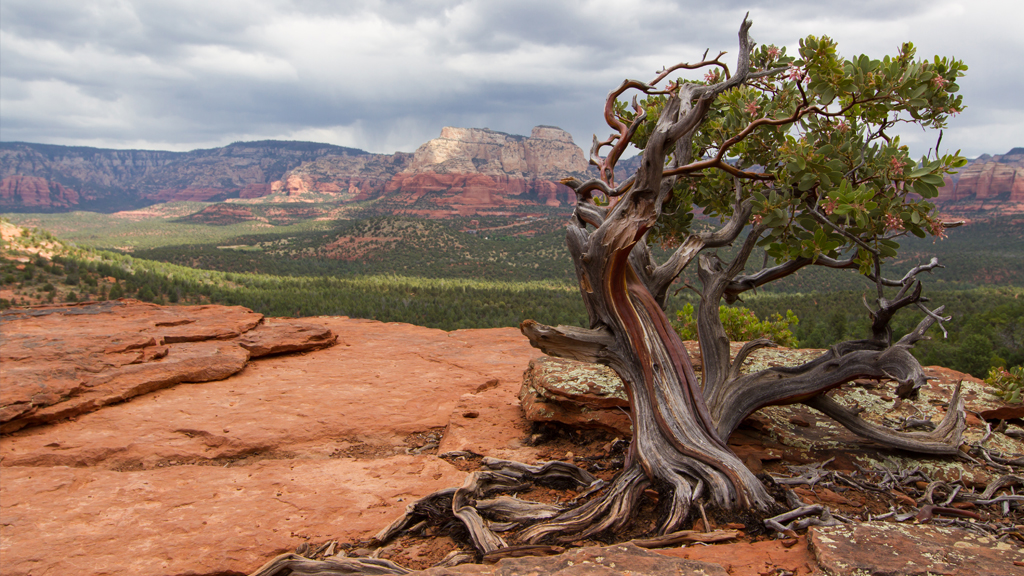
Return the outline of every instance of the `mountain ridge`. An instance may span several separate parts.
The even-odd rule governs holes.
[[[258,198],[277,194],[280,202],[311,194],[327,195],[328,202],[354,202],[391,196],[400,212],[404,204],[410,214],[440,215],[520,204],[554,205],[571,202],[567,187],[558,200],[560,178],[586,172],[586,158],[567,132],[555,127],[537,126],[529,136],[512,135],[486,129],[445,127],[440,137],[427,142],[414,153],[375,154],[358,149],[312,142],[269,140],[233,143],[223,147],[182,152],[108,149],[13,142],[0,143],[0,209],[18,212],[88,210],[111,212],[173,201],[217,201]],[[412,207],[426,195],[431,196],[424,207]]]
[[[568,133],[555,126],[535,126],[529,136],[509,134],[484,128],[447,127],[412,153],[377,154],[354,148],[307,141],[267,140],[234,142],[219,148],[198,149],[185,152],[135,149],[115,149],[20,142],[0,142],[0,210],[12,212],[124,211],[172,201],[219,202],[267,198],[273,202],[322,202],[344,204],[373,201],[386,213],[426,217],[505,214],[523,207],[570,207],[574,201],[571,191],[558,181],[569,176],[588,178],[593,175],[585,154]],[[1024,147],[1016,147],[1002,155],[983,154],[949,177],[935,201],[945,212],[962,213],[993,211],[1024,212]],[[619,168],[626,169],[637,163],[635,157],[621,161]]]

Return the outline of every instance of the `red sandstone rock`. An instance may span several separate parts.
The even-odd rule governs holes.
[[[1023,572],[1014,562],[1024,562],[1024,552],[1018,546],[997,542],[994,538],[982,537],[957,528],[904,524],[880,523],[875,522],[827,527],[812,527],[809,533],[810,548],[815,558],[822,568],[833,574],[852,574],[922,576],[933,574],[955,574],[959,576],[1005,576]]]
[[[447,332],[409,325],[339,318],[318,318],[305,320],[339,334],[339,345],[302,356],[271,356],[250,362],[244,370],[225,380],[171,387],[48,426],[28,428],[0,438],[3,518],[0,539],[5,574],[77,573],[247,574],[275,555],[309,540],[341,539],[350,543],[369,537],[399,516],[410,501],[439,489],[460,485],[464,474],[429,453],[435,451],[416,438],[439,431],[452,419],[461,396],[494,396],[503,389],[502,421],[475,420],[474,425],[488,425],[507,442],[525,432],[504,427],[519,412],[514,392],[530,359],[538,354],[515,328]],[[123,339],[118,346],[134,349],[145,342]],[[424,455],[405,456],[415,448]],[[270,319],[269,328],[285,321]],[[485,406],[477,411],[490,418]]]
[[[226,380],[168,388],[52,426],[21,430],[0,441],[2,466],[97,466],[105,468],[153,468],[171,462],[213,462],[271,454],[303,458],[324,458],[341,455],[405,454],[409,435],[444,428],[453,417],[461,397],[469,393],[484,396],[500,387],[507,390],[502,409],[505,420],[495,421],[479,418],[472,424],[486,426],[510,440],[520,435],[497,423],[518,417],[519,411],[514,393],[524,368],[537,353],[515,328],[448,332],[409,325],[340,318],[305,319],[330,330],[339,337],[338,345],[303,356],[273,356],[250,362],[245,370]]]
[[[337,340],[337,336],[328,329],[318,326],[291,321],[273,320],[268,319],[256,329],[239,336],[235,341],[241,347],[249,352],[252,359],[270,355],[285,354],[316,349],[333,345]]]
[[[784,541],[776,540],[748,543],[741,542],[703,546],[690,546],[683,548],[669,548],[653,550],[659,554],[720,565],[731,576],[757,576],[780,573],[780,570],[803,576],[819,573],[817,564],[808,549],[806,537],[802,536],[797,539],[796,544],[787,546]],[[836,574],[847,574],[840,572]]]
[[[271,194],[271,183],[254,183],[252,184],[248,184],[239,191],[239,198],[245,199],[258,198]]]
[[[79,194],[75,190],[68,188],[57,182],[51,182],[42,177],[34,176],[11,175],[0,180],[0,205],[49,208],[56,207],[69,208],[79,203]]]
[[[318,348],[331,345],[335,339],[328,329],[296,323],[274,322],[271,326],[259,327],[264,317],[243,307],[207,306],[163,307],[136,301],[125,300],[80,305],[13,310],[2,313],[4,339],[0,354],[0,376],[5,384],[0,390],[0,431],[7,432],[84,413],[106,405],[181,383],[220,380],[243,369],[250,357]]]
[[[728,576],[732,573],[715,564],[666,556],[627,543],[603,547],[590,547],[573,549],[557,556],[502,559],[494,565],[463,565],[450,568],[435,568],[411,573],[417,576],[444,576],[448,575],[501,576],[553,575],[568,576]]]
[[[512,379],[494,380],[484,383],[475,390],[462,395],[452,411],[438,449],[438,454],[457,452],[468,452],[500,458],[524,461],[538,460],[538,449],[524,446],[523,441],[530,433],[530,422],[524,419],[522,410],[516,396],[521,384]]]
[[[1024,418],[1024,406],[1002,406],[979,412],[980,416],[987,420],[1007,420],[1017,418]]]
[[[270,356],[249,362],[245,369],[223,380],[169,387],[65,421],[22,430],[0,437],[0,506],[0,556],[5,574],[126,574],[213,575],[250,573],[273,556],[302,544],[338,539],[351,543],[367,538],[399,516],[407,503],[430,492],[460,485],[465,475],[431,453],[462,449],[531,463],[540,450],[521,445],[530,424],[520,416],[516,394],[524,368],[539,355],[516,329],[441,331],[409,325],[340,318],[312,318],[305,321],[338,335],[340,344],[300,356]],[[434,569],[428,574],[540,574],[689,573],[677,564],[660,564],[626,545],[572,552],[560,557],[505,560],[496,565]],[[802,537],[791,547],[779,542],[737,543],[659,550],[657,554],[720,564],[693,568],[708,573],[752,576],[782,569],[802,575],[819,573]],[[813,426],[792,426],[792,407],[779,409],[745,425],[729,443],[770,459],[785,456],[795,463],[850,451],[878,455],[841,436],[837,450],[829,453],[829,439],[806,436],[823,425],[810,414],[798,413]],[[157,336],[142,332],[109,343],[104,354],[129,356],[161,349]],[[928,375],[938,378],[921,391],[927,416],[934,417],[942,403],[934,402],[959,375],[929,368]],[[953,542],[952,548],[980,563],[991,562],[987,553]],[[779,362],[776,351],[750,358],[754,366]],[[996,433],[986,445],[1005,453],[1013,452]],[[980,388],[968,388],[968,406],[983,404]],[[178,317],[160,328],[188,330]],[[870,396],[858,395],[868,412],[876,409]],[[292,322],[270,319],[256,331]],[[931,544],[918,541],[916,553],[928,554]],[[246,335],[214,342],[237,345]],[[828,468],[850,469],[839,457]],[[209,343],[163,344],[168,349]],[[893,419],[904,413],[894,409],[884,414]],[[621,552],[623,562],[608,559]]]
[[[355,541],[372,534],[402,514],[409,501],[462,482],[464,475],[441,459],[404,455],[372,460],[338,459],[268,459],[242,466],[208,466],[178,465],[138,471],[115,471],[92,468],[46,467],[4,467],[0,495],[4,518],[0,531],[0,555],[5,576],[133,574],[197,575],[248,574],[274,555],[291,550],[308,539],[321,540],[337,538]]]
[[[629,403],[620,379],[610,368],[594,364],[588,364],[560,358],[543,357],[532,361],[525,375],[519,395],[527,419],[538,422],[557,422],[584,429],[596,428],[606,430],[625,437],[632,435],[628,411]]]
[[[947,177],[945,186],[941,187],[935,202],[948,205],[943,207],[948,210],[970,210],[1000,208],[1003,212],[1024,210],[1024,148],[1016,148],[1004,155],[990,156],[986,155],[971,161],[954,177]]]

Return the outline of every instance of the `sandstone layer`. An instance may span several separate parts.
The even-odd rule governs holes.
[[[337,318],[303,319],[339,337],[337,345],[304,355],[264,356],[226,380],[172,386],[65,421],[23,429],[0,438],[2,522],[0,526],[0,551],[4,574],[247,574],[272,557],[311,539],[339,538],[354,541],[370,536],[398,516],[410,500],[461,483],[465,474],[436,456],[440,438],[462,396],[505,388],[520,423],[514,394],[525,366],[537,354],[515,328],[446,332],[409,325]],[[511,436],[499,421],[477,421],[493,429],[487,450],[495,453],[521,447],[522,429]],[[117,332],[116,316],[90,315],[96,333]]]
[[[298,322],[266,321],[262,315],[242,307],[208,306],[165,307],[129,300],[63,306],[8,310],[0,313],[3,334],[0,338],[0,378],[5,383],[0,392],[0,431],[4,433],[93,411],[101,407],[176,384],[221,380],[242,370],[252,357],[314,349],[332,345],[336,337],[327,329]]]
[[[557,181],[568,176],[580,176],[587,171],[587,161],[568,133],[556,127],[537,126],[528,137],[507,134],[486,129],[444,127],[439,137],[424,144],[413,154],[346,156],[327,156],[294,169],[282,180],[271,184],[272,192],[296,199],[313,195],[328,195],[337,201],[343,202],[379,199],[378,207],[401,214],[433,216],[478,214],[523,205],[567,206],[573,203],[572,191]]]

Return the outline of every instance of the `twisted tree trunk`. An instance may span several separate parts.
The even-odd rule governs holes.
[[[658,527],[663,533],[678,529],[687,516],[693,501],[706,489],[711,500],[722,508],[746,507],[767,510],[772,501],[761,484],[726,446],[717,431],[687,352],[658,302],[635,272],[627,257],[645,231],[643,210],[650,209],[650,202],[629,203],[629,197],[615,207],[631,214],[616,219],[622,226],[605,225],[589,235],[579,223],[570,223],[568,237],[581,288],[595,328],[589,331],[547,327],[528,321],[522,329],[532,342],[547,353],[593,362],[600,361],[612,367],[622,378],[630,400],[634,436],[625,469],[604,497],[555,521],[524,532],[523,539],[533,541],[557,532],[566,538],[622,526],[629,518],[633,503],[645,487],[652,485],[660,492],[664,518]]]

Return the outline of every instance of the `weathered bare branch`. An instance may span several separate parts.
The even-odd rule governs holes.
[[[870,423],[859,417],[855,412],[840,405],[826,396],[820,395],[803,402],[807,405],[827,415],[858,435],[891,447],[919,453],[942,455],[955,455],[959,453],[959,447],[962,442],[962,434],[966,427],[966,417],[961,396],[961,386],[959,382],[954,391],[945,416],[935,430],[927,433],[916,432],[912,433],[900,432]]]
[[[727,303],[734,303],[742,293],[759,287],[792,274],[807,266],[814,265],[839,269],[848,269],[858,267],[852,257],[844,260],[835,259],[825,256],[818,256],[818,259],[804,258],[797,258],[772,267],[763,269],[754,274],[738,276],[731,280],[725,289],[724,296]]]
[[[944,318],[938,315],[944,310],[945,306],[941,306],[932,311],[927,311],[929,312],[913,331],[905,335],[898,341],[897,345],[912,346],[917,342],[926,338],[925,333],[932,325],[938,321],[943,320],[947,321],[951,318]]]
[[[586,329],[570,326],[563,326],[553,327],[544,325],[531,320],[525,320],[520,327],[522,333],[529,338],[532,344],[547,354],[558,357],[568,358],[580,361],[597,363],[607,359],[612,355],[611,349],[615,346],[615,339],[607,329]]]
[[[721,438],[728,438],[742,420],[764,406],[804,402],[827,391],[858,378],[889,378],[920,387],[927,380],[917,361],[905,348],[897,346],[879,351],[870,349],[850,350],[840,354],[830,351],[818,359],[799,367],[784,369],[772,368],[722,383],[716,388],[706,389],[709,409],[716,423]]]

